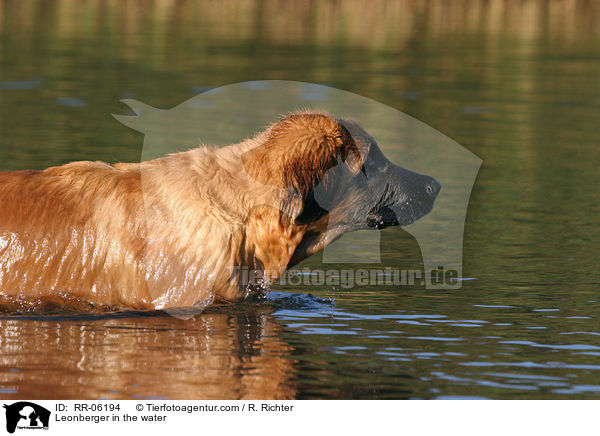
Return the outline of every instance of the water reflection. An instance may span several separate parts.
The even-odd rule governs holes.
[[[241,399],[288,399],[296,397],[296,391],[289,378],[295,362],[287,357],[291,348],[279,338],[281,327],[264,307],[254,307],[232,313],[207,313],[193,319],[183,320],[159,313],[108,315],[40,315],[0,316],[0,390],[3,398],[40,398],[49,399],[72,398],[110,398]]]

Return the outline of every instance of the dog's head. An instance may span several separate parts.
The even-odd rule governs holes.
[[[281,208],[295,226],[301,227],[305,235],[296,249],[288,267],[320,250],[346,232],[368,228],[381,229],[391,226],[411,224],[431,210],[442,185],[432,178],[404,169],[390,162],[382,153],[375,140],[354,121],[335,118],[322,112],[305,112],[291,115],[274,124],[265,132],[262,142],[242,157],[246,171],[260,183],[283,188],[287,193]]]

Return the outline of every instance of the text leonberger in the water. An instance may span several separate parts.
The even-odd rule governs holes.
[[[386,159],[371,136],[353,121],[335,118],[323,112],[304,112],[288,115],[253,138],[237,144],[219,148],[201,147],[141,163],[76,162],[46,169],[0,173],[0,296],[27,300],[54,297],[74,298],[100,305],[153,309],[187,306],[219,300],[235,300],[264,290],[289,267],[318,251],[348,231],[409,224],[430,211],[441,186],[434,179],[400,168]],[[240,268],[264,272],[260,286],[244,283],[237,274]]]

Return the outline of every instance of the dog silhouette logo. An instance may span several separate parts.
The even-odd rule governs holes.
[[[9,433],[14,433],[17,428],[22,429],[48,429],[51,412],[45,408],[34,403],[22,401],[23,402],[17,402],[10,405],[2,405],[6,410],[6,428]]]
[[[133,99],[122,100],[133,112],[127,115],[113,115],[122,124],[144,134],[141,160],[146,161],[206,144],[217,147],[236,144],[244,138],[251,138],[283,114],[295,113],[299,109],[325,111],[343,120],[345,128],[355,137],[364,137],[368,131],[392,162],[401,163],[404,168],[435,178],[445,188],[436,199],[436,205],[426,217],[423,209],[430,209],[423,197],[398,204],[393,208],[382,208],[388,219],[399,213],[405,217],[398,225],[417,240],[423,261],[423,281],[427,289],[459,289],[462,285],[462,262],[464,226],[472,187],[482,162],[480,158],[436,129],[391,107],[346,91],[319,84],[277,80],[236,83],[212,89],[202,88],[201,93],[169,109],[159,109]],[[322,264],[381,264],[385,259],[381,254],[382,233],[374,230],[381,218],[374,213],[369,216],[369,228],[347,233],[322,249]],[[312,200],[313,209],[327,215],[339,205],[340,193],[322,184],[316,187]],[[349,184],[340,187],[349,195],[364,191],[380,173],[380,167],[366,167]],[[339,235],[339,225],[332,219],[323,235]],[[153,178],[141,171],[142,194],[146,196],[144,186],[153,186]],[[153,298],[159,298],[165,290],[163,286],[150,287]],[[156,213],[152,202],[149,198],[143,205],[150,216]],[[396,236],[391,232],[384,234],[388,241],[393,241]],[[279,203],[270,203],[266,207],[280,208]],[[444,275],[443,271],[452,271],[452,277]],[[253,174],[247,176],[259,182]],[[349,120],[355,120],[360,126],[354,124]],[[403,184],[408,180],[402,177]]]

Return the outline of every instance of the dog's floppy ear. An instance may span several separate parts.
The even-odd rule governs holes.
[[[308,196],[323,178],[327,171],[337,165],[339,161],[344,161],[353,173],[358,173],[363,166],[363,155],[348,130],[334,118],[320,113],[302,113],[288,116],[270,127],[266,134],[266,141],[245,153],[242,158],[246,171],[260,183],[287,188],[304,198]]]

